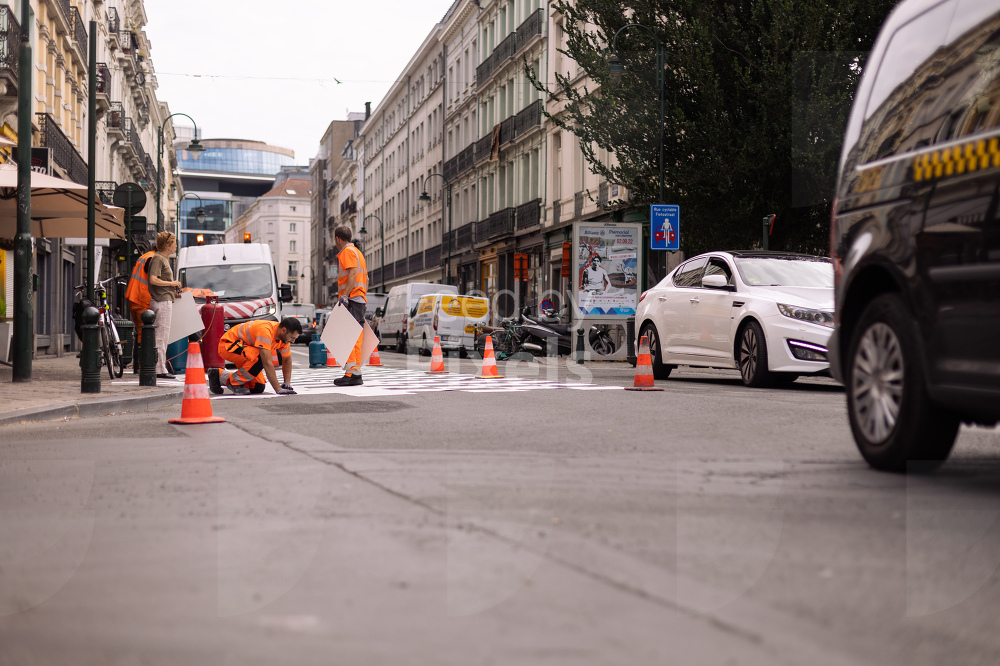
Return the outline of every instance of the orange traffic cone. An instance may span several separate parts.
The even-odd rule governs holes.
[[[485,348],[483,354],[483,362],[481,372],[477,377],[482,379],[503,378],[503,376],[498,374],[498,370],[496,365],[494,351],[491,336],[487,336]]]
[[[633,387],[626,387],[625,390],[642,391],[661,391],[664,389],[655,387],[652,369],[652,363],[648,335],[643,335],[640,340],[640,344],[636,367],[636,373]]]
[[[339,366],[328,347],[327,352],[327,367],[335,367]]]
[[[382,366],[385,365],[381,363],[380,357],[378,353],[378,347],[376,346],[369,358],[368,367],[375,367]]]
[[[225,418],[213,416],[199,342],[190,342],[187,354],[187,364],[185,374],[185,383],[181,417],[176,419],[170,419],[169,423],[186,424],[197,424],[225,422]]]
[[[425,374],[449,374],[449,371],[445,370],[439,336],[435,336],[431,362],[431,369]]]

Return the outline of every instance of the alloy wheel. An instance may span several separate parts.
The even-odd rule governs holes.
[[[756,373],[758,360],[758,340],[752,326],[746,326],[741,339],[739,364],[741,373],[743,380],[747,383],[751,382]]]
[[[904,363],[900,342],[894,330],[885,323],[877,322],[867,329],[859,343],[852,364],[851,389],[854,400],[855,417],[866,437],[873,443],[882,443],[890,437],[899,417],[904,389]]]

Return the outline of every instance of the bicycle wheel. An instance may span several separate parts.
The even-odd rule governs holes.
[[[114,380],[114,368],[112,362],[111,355],[108,332],[105,325],[101,324],[99,328],[101,333],[101,346],[104,362],[108,370],[110,378]]]
[[[114,371],[112,378],[121,378],[124,372],[124,367],[121,342],[115,324],[110,319],[108,323],[110,359]]]

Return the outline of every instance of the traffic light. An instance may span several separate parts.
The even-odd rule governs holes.
[[[528,255],[523,253],[516,253],[514,256],[514,278],[517,280],[526,280],[528,277]]]

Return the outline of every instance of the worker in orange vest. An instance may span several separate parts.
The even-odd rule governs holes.
[[[296,394],[291,385],[292,366],[290,346],[302,332],[301,323],[295,317],[286,317],[279,322],[266,320],[253,320],[231,328],[222,337],[219,344],[219,352],[222,357],[236,366],[236,371],[223,373],[217,368],[210,368],[208,376],[209,389],[216,394],[222,394],[224,385],[237,395],[247,395],[251,393],[263,393],[267,381],[278,395]],[[272,360],[272,352],[276,352],[282,361],[283,382],[279,384]]]
[[[345,306],[356,320],[363,327],[365,323],[364,314],[367,301],[366,296],[368,285],[368,278],[364,256],[352,243],[352,231],[347,225],[335,228],[334,238],[338,253],[338,289],[339,303]],[[363,332],[359,336],[348,358],[344,376],[333,381],[336,386],[353,386],[363,384],[361,373]]]
[[[134,265],[130,279],[126,289],[125,297],[128,302],[131,318],[135,327],[135,343],[133,347],[133,372],[139,372],[139,345],[141,341],[141,325],[140,314],[151,307],[151,297],[149,289],[149,275],[148,270],[150,261],[156,253],[155,249],[141,255]]]

